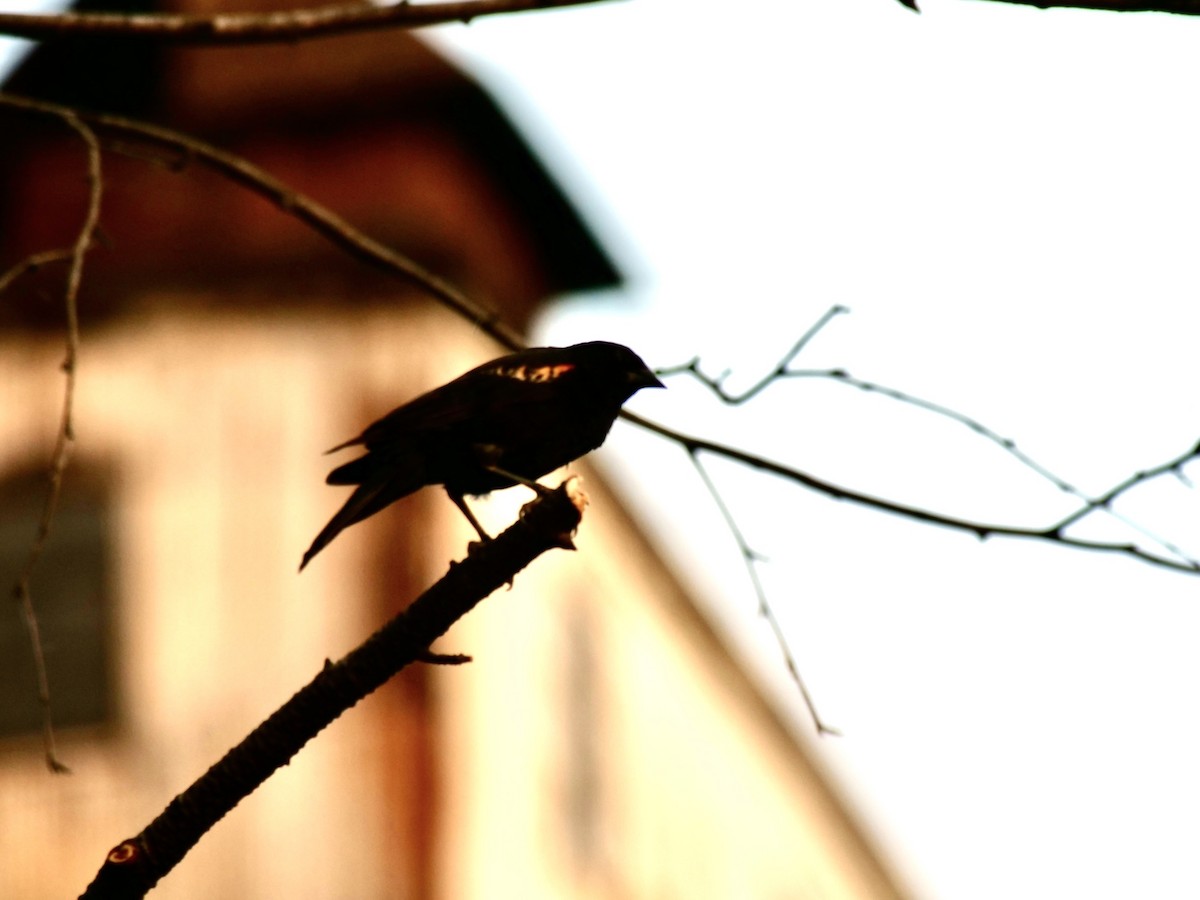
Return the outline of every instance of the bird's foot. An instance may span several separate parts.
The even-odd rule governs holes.
[[[544,496],[562,491],[580,511],[587,505],[587,498],[581,487],[582,480],[579,476],[570,475],[555,489],[547,488],[541,485],[537,485],[539,496],[522,507],[519,516],[524,517],[529,509],[539,502]],[[559,534],[555,545],[559,548],[567,550],[577,550],[573,542],[574,532]]]

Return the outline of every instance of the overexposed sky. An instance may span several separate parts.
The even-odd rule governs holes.
[[[1196,380],[1200,128],[1195,124],[1193,86],[1200,82],[1200,22],[1183,18],[1024,8],[963,0],[932,0],[920,17],[888,0],[801,4],[771,0],[659,0],[613,4],[436,29],[436,41],[487,81],[566,181],[632,278],[624,293],[567,303],[543,326],[547,343],[605,336],[631,344],[655,366],[699,356],[738,385],[753,383],[830,304],[852,307],[809,346],[801,366],[832,367],[950,406],[987,424],[1084,492],[1100,493],[1130,474],[1178,455],[1200,439]],[[753,545],[772,560],[760,570],[823,715],[844,737],[812,741],[918,896],[935,899],[1199,897],[1200,759],[1200,579],[1058,546],[969,537],[842,504],[760,474],[711,464]],[[1073,508],[1071,499],[962,426],[826,381],[778,383],[749,408],[724,411],[686,383],[636,398],[632,407],[674,425],[755,450],[851,488],[986,522],[1047,526]],[[727,621],[789,704],[800,729],[812,731],[786,682],[733,545],[682,454],[620,426],[609,458],[673,559]],[[1200,555],[1198,492],[1169,477],[1124,500],[1122,512]],[[1098,515],[1079,535],[1125,538],[1129,533]]]
[[[29,50],[33,46],[31,42],[26,41],[0,37],[0,76],[6,74]],[[52,8],[60,8],[67,5],[59,0],[5,0],[0,6],[5,12],[22,13],[30,13],[46,11]]]

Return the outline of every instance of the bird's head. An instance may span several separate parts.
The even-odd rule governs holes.
[[[576,345],[570,349],[583,367],[587,367],[592,378],[601,381],[621,396],[622,402],[643,388],[665,388],[664,384],[636,353],[623,345],[604,341],[596,341]]]

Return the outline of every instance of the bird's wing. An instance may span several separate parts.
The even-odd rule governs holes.
[[[365,445],[369,450],[384,449],[430,434],[452,430],[479,417],[492,404],[498,390],[514,381],[525,382],[525,390],[504,396],[509,407],[540,404],[553,390],[552,383],[564,377],[574,378],[575,364],[563,358],[559,348],[538,348],[485,363],[393,410],[369,426],[358,436],[327,451],[331,453],[354,445]]]
[[[358,436],[326,451],[330,453],[356,445],[364,445],[370,450],[385,447],[407,441],[422,434],[448,430],[468,421],[475,415],[481,401],[480,391],[461,383],[463,376],[424,394],[393,410],[370,425]]]

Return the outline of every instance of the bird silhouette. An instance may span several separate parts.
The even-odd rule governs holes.
[[[367,427],[360,435],[331,449],[329,453],[356,446],[365,447],[367,453],[332,470],[325,481],[331,485],[356,485],[351,496],[316,537],[301,561],[301,570],[344,529],[425,486],[441,485],[484,540],[489,539],[465,502],[465,495],[480,495],[522,483],[533,486],[535,480],[601,446],[623,405],[638,389],[665,386],[635,353],[621,344],[596,341],[564,347],[544,347],[522,350],[488,362],[400,406]]]

